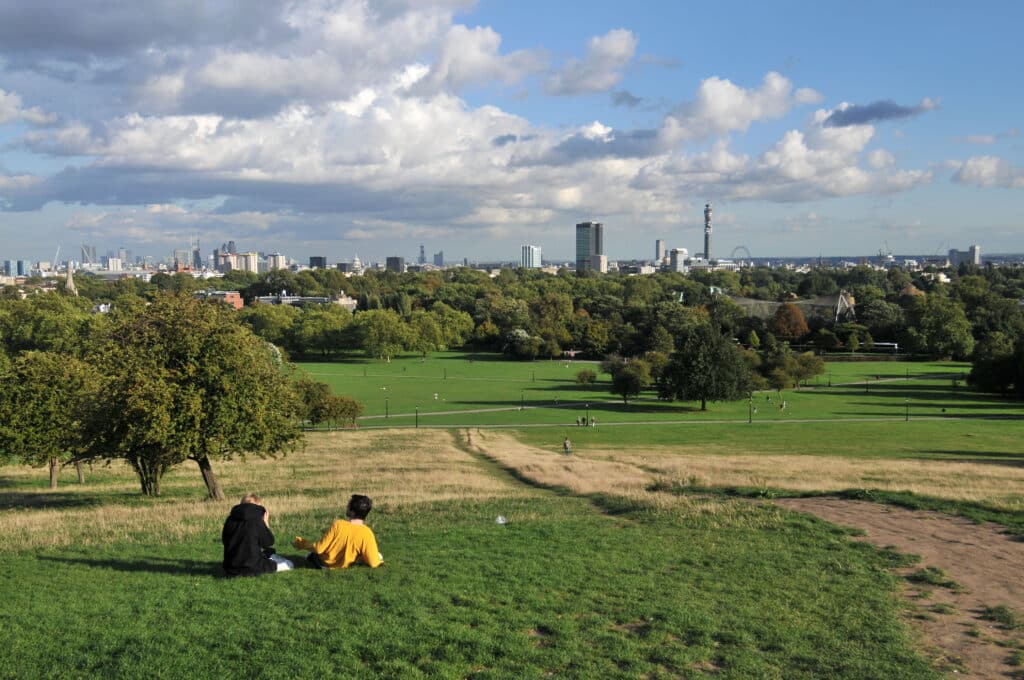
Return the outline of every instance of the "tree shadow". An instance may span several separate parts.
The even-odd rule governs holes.
[[[205,576],[211,576],[219,578],[225,578],[222,567],[220,562],[199,561],[190,559],[149,557],[135,560],[111,558],[85,558],[49,556],[41,555],[36,559],[46,561],[126,572],[143,572],[176,575]]]
[[[18,491],[0,492],[0,509],[22,508],[45,509],[49,508],[60,509],[78,508],[98,505],[102,502],[97,498],[78,493],[51,491],[28,492]]]
[[[960,463],[976,463],[990,465],[998,465],[1016,467],[1024,467],[1024,454],[995,451],[972,451],[950,450],[927,450],[921,452],[926,459],[943,462]]]

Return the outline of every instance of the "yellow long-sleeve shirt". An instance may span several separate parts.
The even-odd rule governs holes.
[[[358,560],[375,569],[384,561],[379,551],[374,534],[368,526],[338,519],[331,526],[322,538],[314,544],[297,536],[294,545],[299,548],[316,552],[328,568],[346,568]]]

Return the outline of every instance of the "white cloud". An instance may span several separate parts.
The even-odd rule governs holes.
[[[545,83],[545,91],[551,95],[574,95],[611,90],[622,80],[622,71],[633,58],[638,41],[631,31],[620,29],[615,29],[602,36],[593,37],[589,42],[586,56],[582,59],[570,59],[559,71],[549,76]]]
[[[35,125],[47,125],[56,122],[57,118],[55,114],[45,112],[37,107],[25,108],[22,104],[22,99],[18,94],[0,89],[0,124],[18,121],[23,121]]]
[[[761,86],[756,89],[745,89],[726,79],[711,77],[703,81],[697,91],[695,100],[679,107],[666,118],[663,127],[666,136],[677,141],[688,140],[698,140],[735,131],[745,132],[752,123],[760,120],[781,118],[795,106],[815,101],[821,97],[813,90],[801,88],[794,96],[792,82],[775,72],[769,72],[765,77]]]
[[[506,85],[517,83],[531,73],[538,72],[546,67],[546,56],[539,51],[524,50],[505,55],[500,55],[501,36],[489,27],[468,28],[462,25],[455,25],[450,28],[441,47],[439,57],[422,83],[456,92],[468,85],[496,81]]]
[[[891,167],[895,164],[895,157],[889,152],[882,149],[878,149],[869,153],[867,157],[868,163],[872,168],[879,169]]]
[[[1007,159],[990,156],[973,157],[962,163],[953,177],[953,181],[957,183],[986,187],[1024,188],[1024,168],[1014,166]]]

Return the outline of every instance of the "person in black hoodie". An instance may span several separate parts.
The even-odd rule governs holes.
[[[242,497],[241,502],[232,508],[222,530],[222,540],[224,547],[223,569],[226,577],[243,576],[254,576],[292,569],[294,564],[290,561],[273,552],[274,536],[269,527],[269,512],[261,504],[262,500],[258,495],[250,493]]]

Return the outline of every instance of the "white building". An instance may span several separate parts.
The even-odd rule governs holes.
[[[274,252],[267,256],[267,270],[283,269],[287,269],[287,260],[285,256],[278,252]]]
[[[541,247],[532,245],[521,245],[521,268],[539,268],[542,266]]]

